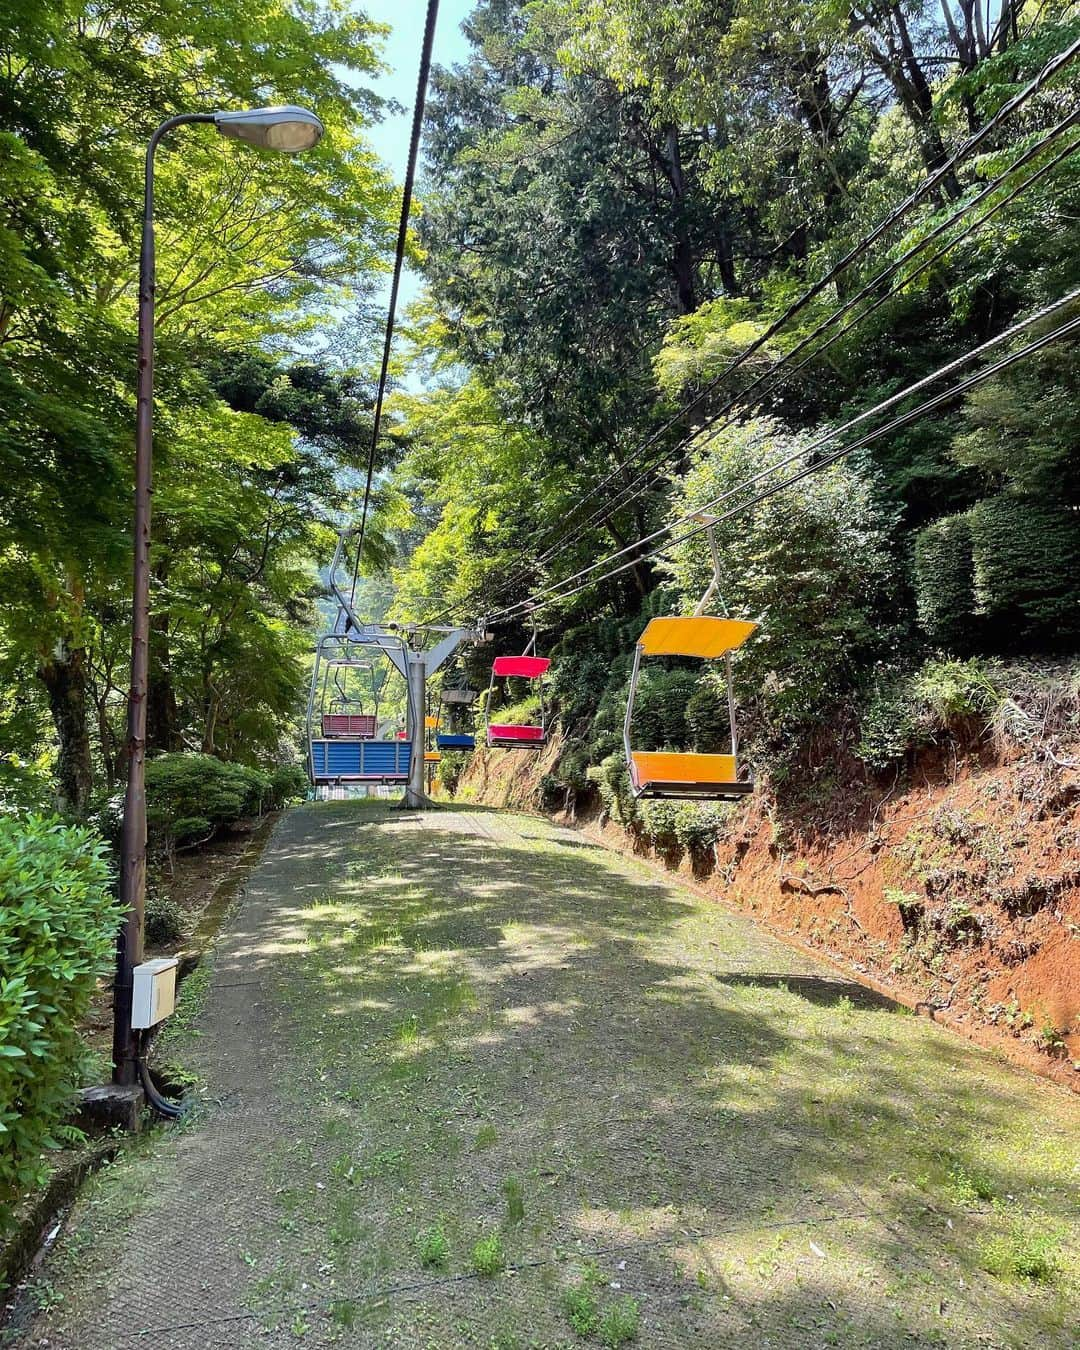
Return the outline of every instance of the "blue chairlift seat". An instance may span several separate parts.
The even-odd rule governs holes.
[[[391,783],[406,782],[408,778],[411,747],[405,740],[323,739],[311,741],[311,766],[313,782],[318,783],[345,781]]]
[[[438,750],[473,750],[475,746],[475,737],[471,734],[439,733],[436,738],[436,742]]]

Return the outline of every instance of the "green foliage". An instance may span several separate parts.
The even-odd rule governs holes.
[[[970,645],[975,621],[975,596],[971,522],[967,512],[939,519],[927,526],[916,536],[914,554],[914,576],[919,623],[931,641],[961,650]]]
[[[441,1225],[437,1224],[421,1232],[417,1240],[417,1252],[421,1265],[427,1268],[439,1270],[445,1269],[449,1261],[450,1251],[448,1240]]]
[[[593,1335],[600,1325],[600,1312],[597,1299],[590,1282],[584,1281],[578,1285],[567,1289],[563,1296],[563,1307],[570,1325],[576,1334],[584,1338]]]
[[[812,476],[779,497],[765,500],[740,517],[717,525],[717,539],[725,566],[720,588],[731,613],[760,620],[761,628],[736,655],[734,667],[741,705],[753,707],[755,743],[769,748],[775,762],[801,751],[804,742],[857,686],[863,669],[897,642],[897,569],[890,550],[891,517],[875,499],[867,479],[843,463]],[[681,515],[720,495],[776,459],[797,451],[806,439],[786,433],[775,421],[735,424],[702,437],[680,496],[673,502],[672,515]],[[712,571],[707,548],[700,537],[678,544],[667,567],[688,605],[703,593]],[[724,722],[716,697],[710,705],[714,726]]]
[[[0,1215],[21,1191],[43,1179],[41,1150],[57,1147],[57,1130],[77,1088],[82,1051],[77,1028],[100,976],[104,975],[112,958],[118,915],[111,893],[105,844],[88,829],[64,826],[56,818],[0,817],[0,1148]]]
[[[234,0],[213,8],[73,3],[17,4],[14,20],[0,25],[0,64],[8,73],[0,119],[0,455],[5,492],[0,521],[0,652],[11,651],[46,693],[59,751],[54,769],[63,808],[83,814],[93,792],[114,789],[122,768],[124,635],[130,580],[131,433],[134,420],[134,303],[144,151],[153,128],[173,111],[297,102],[316,108],[328,131],[316,149],[302,156],[261,154],[198,127],[172,131],[157,155],[157,412],[149,744],[158,751],[192,743],[242,759],[273,758],[300,697],[312,563],[325,546],[324,521],[346,496],[340,469],[355,463],[369,423],[367,386],[357,368],[369,354],[340,318],[369,287],[398,206],[357,129],[379,106],[364,84],[375,69],[378,28],[342,6],[317,9],[269,0],[255,11]],[[329,354],[293,364],[282,354],[291,346]]]
[[[982,661],[972,658],[965,661],[932,658],[911,674],[888,669],[880,671],[862,712],[857,754],[871,769],[884,770],[903,759],[905,755],[948,734],[961,733],[974,720],[980,733],[988,727],[1003,697],[993,675]]]
[[[145,941],[152,946],[161,946],[173,943],[184,937],[185,927],[182,911],[175,901],[157,891],[150,891],[146,898],[144,919]]]
[[[471,1254],[471,1264],[474,1272],[483,1277],[492,1277],[498,1274],[505,1268],[506,1260],[501,1239],[498,1234],[489,1234],[477,1240]]]
[[[598,790],[603,807],[608,816],[621,825],[629,826],[637,819],[638,807],[634,799],[628,773],[625,755],[620,751],[608,756],[598,765],[589,768],[587,778]]]
[[[598,1338],[601,1344],[611,1350],[615,1350],[637,1338],[640,1324],[640,1306],[637,1300],[628,1296],[621,1296],[609,1305],[601,1317],[597,1330]]]
[[[245,765],[227,763],[208,755],[178,753],[162,755],[148,761],[146,768],[147,807],[151,846],[169,851],[175,847],[210,835],[217,829],[279,807],[296,793],[299,785],[297,771],[291,766],[271,775]]]
[[[1010,1279],[1043,1284],[1052,1282],[1061,1267],[1060,1242],[1053,1234],[1033,1231],[1015,1222],[1008,1234],[989,1238],[981,1245],[982,1268],[1002,1279]]]

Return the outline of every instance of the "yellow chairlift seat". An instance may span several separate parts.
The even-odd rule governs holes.
[[[753,782],[737,778],[737,763],[735,755],[725,754],[632,751],[629,758],[630,777],[635,794],[640,797],[700,797],[708,799],[749,794],[753,789]]]

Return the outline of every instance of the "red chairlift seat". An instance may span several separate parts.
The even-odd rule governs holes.
[[[322,735],[327,738],[356,737],[363,739],[373,739],[376,734],[377,718],[372,714],[327,713],[321,716]]]

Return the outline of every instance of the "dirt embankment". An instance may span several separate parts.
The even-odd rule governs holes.
[[[1080,747],[1072,747],[1067,758],[929,759],[890,790],[859,784],[833,802],[828,824],[776,823],[762,795],[733,810],[729,826],[713,847],[699,854],[660,845],[603,817],[594,803],[573,821],[615,848],[653,859],[720,900],[752,912],[780,936],[826,955],[857,977],[1027,1066],[1080,1090],[1080,767]],[[538,758],[513,752],[478,752],[458,787],[462,797],[494,804],[538,809],[543,778],[559,756],[554,742]]]

